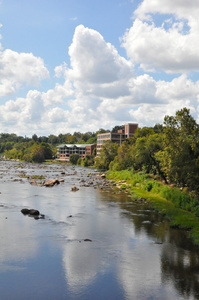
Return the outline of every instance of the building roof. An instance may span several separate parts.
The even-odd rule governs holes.
[[[87,146],[92,146],[96,144],[61,144],[63,145],[58,145],[57,148],[65,148],[63,147],[68,148],[75,148],[73,147],[78,148],[85,148]]]

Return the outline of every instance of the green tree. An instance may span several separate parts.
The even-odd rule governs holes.
[[[69,160],[71,164],[76,165],[77,165],[77,163],[80,157],[80,155],[76,153],[72,154],[71,153]]]
[[[124,130],[125,126],[123,125],[116,125],[112,130],[113,133],[117,133],[119,129],[120,130]]]
[[[125,140],[122,144],[118,149],[118,151],[117,155],[114,159],[110,164],[110,169],[117,171],[124,170],[132,167],[133,165],[132,148],[132,147],[129,142],[130,141]]]
[[[35,142],[39,141],[38,140],[38,136],[35,134],[33,135],[32,136],[32,140]]]
[[[165,181],[166,183],[166,176],[161,168],[160,159],[158,155],[156,154],[163,150],[163,135],[161,134],[154,134],[153,132],[153,134],[146,136],[141,137],[137,139],[134,147],[133,148],[133,162],[134,168],[140,170],[144,170],[148,173],[151,173],[160,175]]]
[[[35,143],[31,148],[31,154],[30,152],[31,161],[35,162],[39,162],[40,163],[44,161],[45,159],[45,152],[43,147],[42,146]]]
[[[96,156],[96,162],[95,164],[98,169],[101,169],[108,170],[109,166],[109,165],[114,159],[117,154],[118,149],[119,145],[116,143],[111,142],[113,141],[108,141],[104,142],[101,149],[100,154],[97,158]]]
[[[47,143],[42,142],[40,145],[43,147],[44,151],[44,158],[47,159],[52,159],[53,154],[52,147]]]
[[[186,185],[190,188],[199,191],[199,126],[191,115],[189,109],[184,108],[181,110],[177,111],[175,116],[165,116],[164,123],[164,149],[161,155],[161,161],[162,167],[167,175],[167,177],[171,182],[175,182],[179,185],[186,186]]]

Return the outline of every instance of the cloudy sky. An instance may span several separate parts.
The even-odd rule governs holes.
[[[78,131],[82,132],[91,131],[96,131],[100,128],[110,129],[115,126],[129,122],[135,122],[141,126],[152,126],[158,123],[163,123],[165,114],[174,115],[177,110],[185,107],[189,108],[193,117],[199,122],[199,80],[198,76],[199,66],[199,10],[198,1],[192,0],[92,0],[18,0],[0,0],[0,132],[14,133],[25,136],[31,136],[35,133],[40,136]]]

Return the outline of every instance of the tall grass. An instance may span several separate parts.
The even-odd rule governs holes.
[[[199,217],[199,202],[197,198],[186,192],[182,191],[178,188],[171,187],[162,183],[151,178],[150,175],[143,172],[135,172],[132,168],[131,170],[113,171],[108,171],[108,177],[115,180],[124,180],[128,183],[130,183],[132,187],[138,187],[146,191],[160,196],[173,203],[175,207],[194,213],[195,216]]]

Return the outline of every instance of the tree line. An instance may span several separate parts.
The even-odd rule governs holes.
[[[100,129],[96,132],[87,132],[85,133],[75,132],[72,134],[68,133],[64,134],[44,136],[38,136],[34,133],[31,138],[27,137],[19,136],[13,133],[0,133],[0,154],[5,156],[8,159],[17,159],[26,161],[31,162],[42,162],[47,159],[51,159],[56,158],[57,152],[56,146],[62,144],[95,144],[97,141],[97,134],[109,131],[104,129]],[[89,158],[87,157],[83,162],[79,158],[78,164],[85,166],[92,165],[94,164],[94,157]],[[75,157],[75,161],[71,156],[71,163],[77,162]]]
[[[117,171],[128,169],[132,169],[150,174],[166,183],[172,183],[178,186],[199,192],[199,126],[190,114],[190,109],[184,108],[176,112],[175,116],[165,116],[163,124],[157,124],[153,127],[145,127],[137,129],[135,135],[123,142],[121,146],[108,141],[103,144],[99,157],[96,158],[96,168]]]
[[[153,127],[148,127],[138,128],[134,136],[124,141],[121,146],[110,141],[104,143],[99,156],[95,158],[93,157],[88,157],[83,160],[77,156],[71,156],[71,163],[86,166],[94,165],[98,169],[118,171],[132,169],[138,172],[139,171],[150,174],[166,183],[172,183],[185,188],[199,192],[199,126],[191,115],[189,109],[185,108],[176,112],[175,116],[165,116],[163,124],[157,124]],[[78,132],[70,133],[56,135],[42,136],[38,137],[35,133],[31,138],[4,133],[0,134],[0,153],[4,154],[6,158],[23,160],[33,162],[41,162],[47,159],[51,159],[56,157],[56,145],[67,143],[70,144],[93,144],[97,142],[97,133],[104,133],[110,131],[101,128],[96,132],[90,132],[82,133]],[[115,132],[123,126],[115,126],[111,132]]]

